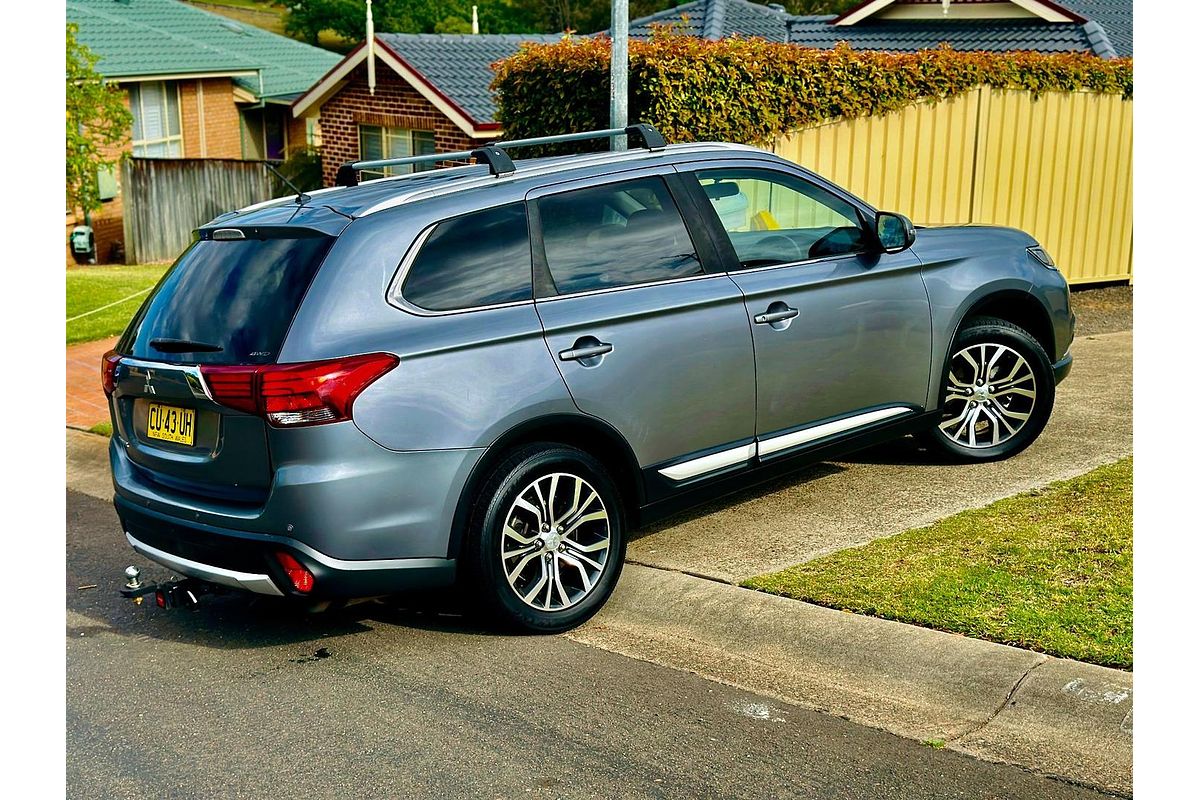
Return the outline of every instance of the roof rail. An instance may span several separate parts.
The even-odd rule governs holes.
[[[477,162],[487,163],[491,174],[500,177],[514,173],[516,168],[504,148],[522,147],[624,136],[641,138],[643,147],[651,151],[660,150],[666,146],[665,139],[651,124],[639,123],[623,128],[615,128],[496,142],[475,149],[380,160],[348,162],[338,168],[335,184],[339,186],[358,186],[358,171],[394,166],[423,164],[442,161],[474,158]]]

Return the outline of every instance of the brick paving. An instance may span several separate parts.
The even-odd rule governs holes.
[[[87,429],[100,422],[110,421],[107,403],[101,387],[100,362],[102,355],[116,345],[117,337],[108,339],[68,346],[66,350],[66,426]]]

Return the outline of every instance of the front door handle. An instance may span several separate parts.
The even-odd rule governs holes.
[[[565,361],[586,361],[590,359],[596,359],[612,351],[614,346],[610,343],[600,342],[591,337],[587,337],[576,342],[574,347],[559,352],[559,359]]]
[[[769,310],[754,317],[755,324],[772,324],[795,318],[800,314],[798,309],[785,306],[783,309],[775,310]],[[779,304],[772,303],[772,308]]]

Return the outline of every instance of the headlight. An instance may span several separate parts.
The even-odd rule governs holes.
[[[1046,267],[1052,269],[1056,269],[1054,261],[1045,249],[1040,246],[1027,247],[1028,253]]]

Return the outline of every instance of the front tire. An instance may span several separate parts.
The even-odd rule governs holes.
[[[1052,411],[1056,388],[1050,359],[1036,339],[1021,327],[1001,319],[981,317],[965,322],[952,347],[943,380],[940,405],[941,417],[928,436],[930,445],[961,461],[989,461],[1008,458],[1027,448],[1044,429]]]
[[[484,606],[503,624],[536,633],[557,633],[576,627],[597,612],[615,587],[625,557],[625,536],[619,495],[603,464],[583,451],[562,445],[534,444],[517,449],[495,468],[479,494],[468,535],[464,564]]]

